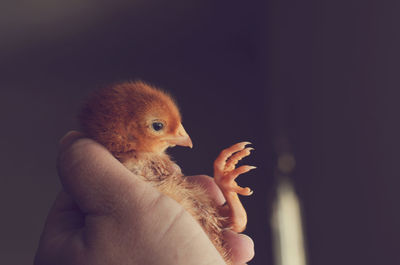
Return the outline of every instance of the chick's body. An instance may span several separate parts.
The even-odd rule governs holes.
[[[204,188],[185,179],[179,166],[175,164],[165,152],[166,148],[177,145],[192,146],[191,140],[185,131],[181,123],[181,118],[177,106],[169,95],[142,82],[135,82],[116,85],[99,91],[91,96],[84,107],[79,117],[82,129],[87,135],[102,144],[132,172],[150,183],[161,192],[177,201],[198,221],[214,245],[226,261],[230,264],[229,252],[223,240],[222,231],[225,218],[219,214],[219,208],[206,192]]]
[[[123,164],[136,175],[140,176],[145,180],[149,182],[161,192],[180,203],[200,224],[214,245],[223,257],[229,262],[229,251],[224,243],[222,233],[223,221],[226,219],[219,214],[218,207],[214,201],[209,196],[203,187],[192,182],[188,182],[183,175],[179,166],[172,161],[166,154],[150,154],[139,154],[134,158],[126,160]]]

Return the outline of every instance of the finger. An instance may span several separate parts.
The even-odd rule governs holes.
[[[58,161],[58,170],[61,182],[65,191],[70,194],[84,213],[101,214],[109,213],[116,210],[115,207],[120,207],[127,206],[128,201],[141,201],[137,198],[145,197],[145,201],[141,200],[142,206],[155,200],[158,194],[154,192],[148,192],[150,185],[148,185],[133,174],[109,153],[104,147],[92,140],[84,138],[76,133],[69,133],[61,140]],[[129,207],[135,207],[135,205],[129,205]],[[142,195],[147,192],[146,196]]]
[[[218,205],[222,205],[225,203],[225,199],[220,189],[216,184],[214,180],[210,177],[205,175],[196,175],[194,176],[187,176],[186,179],[190,182],[195,183],[204,187],[210,196],[217,204]]]
[[[54,203],[52,208],[49,213],[49,222],[53,222],[58,224],[60,229],[76,229],[81,227],[85,224],[82,223],[83,219],[83,215],[78,206],[75,202],[70,195],[69,195],[64,191],[60,191]]]
[[[242,264],[247,262],[251,260],[254,256],[254,244],[252,239],[246,235],[242,234],[235,233],[234,231],[230,230],[225,230],[224,232],[224,236],[226,243],[227,241],[228,246],[231,250],[232,259],[234,264]]]
[[[69,195],[63,191],[60,191],[48,215],[46,222],[46,227],[45,231],[47,236],[58,238],[61,240],[63,239],[61,235],[69,236],[70,232],[74,232],[84,226],[84,217],[82,213],[77,205]]]
[[[69,195],[62,191],[58,195],[50,210],[46,220],[45,227],[41,235],[39,246],[35,258],[34,264],[51,264],[47,261],[52,257],[48,254],[53,252],[54,250],[63,249],[65,254],[69,250],[73,250],[69,244],[65,244],[81,231],[84,225],[84,217],[76,204]]]

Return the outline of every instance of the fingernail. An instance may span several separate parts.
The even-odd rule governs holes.
[[[67,132],[59,141],[59,149],[63,149],[67,147],[73,143],[75,141],[80,138],[83,138],[84,136],[83,134],[77,131],[72,130],[72,131]]]

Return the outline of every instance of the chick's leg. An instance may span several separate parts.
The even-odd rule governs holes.
[[[221,190],[225,198],[229,208],[228,211],[229,220],[231,229],[237,232],[241,232],[245,229],[247,222],[247,215],[245,210],[239,199],[238,194],[248,196],[253,193],[250,188],[246,187],[247,188],[240,187],[235,180],[239,175],[247,172],[257,167],[245,165],[236,168],[236,164],[243,158],[250,155],[250,151],[254,149],[246,146],[251,142],[241,142],[223,150],[214,162],[214,180]]]

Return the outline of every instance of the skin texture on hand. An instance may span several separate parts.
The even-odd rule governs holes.
[[[61,140],[58,164],[58,170],[63,189],[59,194],[48,216],[35,259],[35,265],[82,265],[97,265],[108,264],[131,265],[146,264],[150,265],[169,264],[179,265],[181,264],[216,265],[225,263],[200,226],[191,215],[184,210],[182,206],[130,172],[102,146],[76,132],[71,132]],[[232,254],[235,264],[244,264],[254,256],[253,243],[249,237],[227,230],[224,236],[232,250]],[[219,205],[224,203],[223,196],[212,179],[206,176],[194,176],[189,179],[205,186]]]

